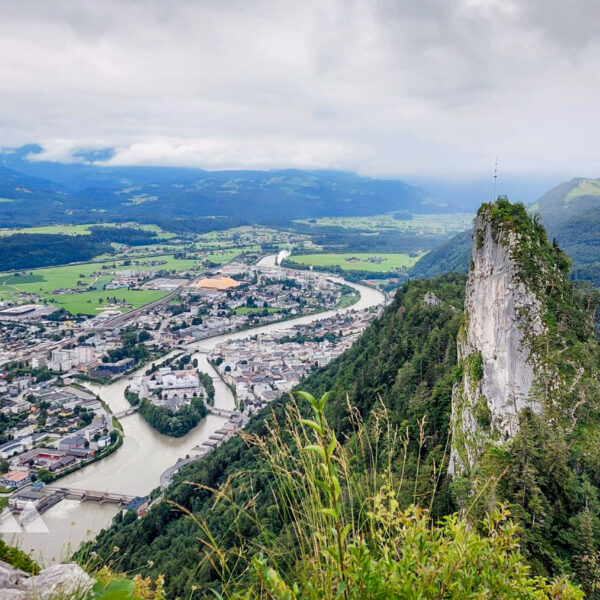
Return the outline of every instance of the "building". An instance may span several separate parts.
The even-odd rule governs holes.
[[[12,440],[4,444],[0,445],[0,458],[7,459],[12,457],[25,451],[26,447],[21,441]]]
[[[61,450],[68,451],[75,448],[83,448],[85,444],[86,440],[84,436],[80,435],[74,435],[62,439],[58,444],[58,449]]]
[[[92,345],[86,344],[82,344],[75,348],[77,359],[78,364],[88,364],[94,360],[94,349]]]
[[[56,461],[51,465],[49,466],[48,470],[51,472],[61,471],[75,463],[76,457],[70,454],[68,454]]]
[[[197,289],[222,291],[235,288],[241,285],[239,282],[230,277],[224,276],[216,276],[218,277],[205,278],[196,284]]]
[[[106,448],[109,444],[110,446],[111,441],[109,436],[101,436],[97,441],[97,445],[99,449],[101,449]]]
[[[36,369],[45,367],[47,364],[47,360],[45,355],[41,354],[42,355],[36,355],[31,358],[30,363],[32,369]]]
[[[41,491],[30,486],[26,486],[17,492],[14,492],[9,499],[9,506],[12,508],[22,509],[27,507],[31,502],[35,505],[38,503],[42,495]]]
[[[27,483],[31,480],[31,476],[27,472],[19,471],[10,471],[4,475],[0,477],[0,484],[6,487],[15,488],[19,487]]]
[[[94,370],[94,373],[100,376],[105,375],[111,376],[121,374],[128,370],[130,368],[134,366],[135,362],[134,358],[126,358],[114,363],[98,363]]]

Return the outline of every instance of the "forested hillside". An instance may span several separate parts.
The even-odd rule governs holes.
[[[416,494],[426,506],[432,504],[434,517],[451,512],[453,505],[442,476],[436,495],[432,493],[432,479],[443,474],[448,438],[451,393],[456,362],[456,335],[460,321],[466,278],[460,275],[449,275],[436,280],[411,282],[400,291],[392,303],[352,348],[326,368],[318,370],[300,386],[318,395],[332,389],[327,412],[339,438],[349,444],[356,444],[348,408],[349,404],[368,420],[375,408],[386,407],[391,427],[398,427],[401,436],[407,426],[410,442],[404,470],[408,479],[413,481],[400,495],[404,506],[413,501]],[[206,558],[205,548],[199,541],[199,523],[205,524],[218,546],[229,554],[236,548],[253,554],[263,543],[282,551],[282,564],[294,563],[294,549],[290,542],[292,534],[274,502],[271,479],[256,447],[249,446],[237,436],[200,461],[185,468],[167,494],[169,500],[192,512],[196,521],[184,515],[181,509],[163,501],[140,521],[119,521],[80,554],[87,559],[91,550],[98,553],[98,565],[109,558],[125,571],[140,569],[144,573],[165,575],[169,597],[187,597],[192,585],[202,586],[220,578]],[[228,488],[240,506],[251,501],[257,520],[238,518],[236,508],[224,501],[215,505],[213,494],[200,486],[219,487],[229,479]],[[248,426],[247,434],[268,434],[265,420],[272,412],[282,420],[286,398],[273,404]],[[424,297],[429,291],[442,301],[439,307],[432,296],[428,305]],[[371,467],[357,463],[356,476]],[[385,463],[388,450],[382,448],[379,460]],[[244,570],[247,565],[245,557],[234,569]],[[419,438],[421,434],[428,440],[419,450]],[[397,462],[393,468],[397,474],[403,467]],[[422,433],[418,424],[425,416]]]
[[[156,239],[156,232],[127,227],[91,227],[90,235],[37,234],[21,233],[0,237],[0,256],[2,256],[2,270],[9,270],[25,269],[87,261],[96,256],[103,254],[109,254],[114,252],[111,242],[116,242],[135,246],[153,243]]]
[[[457,345],[466,322],[462,311],[466,279],[464,275],[447,275],[431,280],[408,282],[352,348],[330,365],[313,373],[300,387],[318,397],[331,390],[325,414],[349,459],[343,480],[366,495],[343,494],[345,509],[353,514],[360,532],[362,498],[390,489],[401,508],[415,504],[428,509],[435,520],[463,506],[475,526],[500,501],[509,507],[521,530],[524,554],[535,574],[555,576],[566,573],[577,578],[590,598],[595,598],[600,572],[600,407],[597,383],[600,361],[596,315],[597,294],[589,289],[580,290],[566,277],[570,260],[548,239],[542,226],[528,216],[524,208],[503,200],[489,208],[492,240],[511,239],[510,255],[518,266],[516,283],[504,291],[538,298],[540,319],[536,335],[523,333],[535,350],[533,362],[538,378],[531,390],[533,405],[543,406],[543,412],[527,408],[516,411],[517,433],[504,438],[493,429],[490,413],[474,407],[477,426],[488,433],[484,451],[469,468],[456,476],[448,470],[450,419],[455,408],[452,397],[466,374],[474,381],[481,380],[485,366],[470,354],[457,364]],[[265,461],[265,438],[286,451],[285,469],[294,469],[293,448],[303,445],[289,413],[292,402],[284,397],[252,420],[244,435],[233,439],[202,460],[185,467],[167,493],[167,502],[158,503],[143,519],[122,518],[79,553],[80,558],[98,566],[114,560],[120,570],[165,575],[169,597],[185,597],[193,585],[208,592],[207,584],[218,586],[224,572],[216,564],[227,565],[227,580],[248,576],[248,559],[267,548],[284,577],[297,577],[307,556],[297,544],[296,522],[287,510],[286,489],[274,488],[273,465]],[[454,429],[452,451],[460,441],[460,431]],[[299,411],[308,414],[308,403],[299,401]],[[302,507],[302,497],[291,503]]]

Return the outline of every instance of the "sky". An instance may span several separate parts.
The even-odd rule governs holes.
[[[595,0],[295,0],[187,0],[52,0],[0,0],[0,147],[39,143],[44,147],[43,159],[69,162],[79,149],[115,148],[107,163],[118,165],[178,165],[210,169],[325,168],[352,170],[366,175],[392,177],[421,176],[468,178],[491,174],[497,154],[501,172],[515,175],[598,176],[600,113],[600,3]]]

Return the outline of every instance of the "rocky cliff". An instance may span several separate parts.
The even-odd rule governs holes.
[[[452,408],[452,445],[449,469],[450,474],[461,474],[469,471],[489,445],[502,443],[514,436],[519,428],[519,415],[525,407],[538,414],[541,409],[539,398],[533,393],[536,381],[536,362],[535,355],[536,339],[546,333],[543,321],[543,303],[529,281],[520,257],[531,240],[510,221],[493,218],[498,209],[496,204],[483,206],[475,220],[472,257],[466,292],[464,321],[457,342],[461,376],[453,391]],[[546,267],[539,263],[538,268],[543,271]]]

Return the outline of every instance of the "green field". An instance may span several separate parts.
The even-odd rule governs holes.
[[[369,230],[374,232],[382,230],[394,230],[421,235],[440,235],[460,232],[471,227],[474,215],[465,213],[443,214],[413,214],[408,218],[396,219],[393,213],[379,215],[360,217],[329,217],[314,219],[297,220],[300,223],[317,226],[330,226],[341,227],[345,229],[360,229]]]
[[[361,253],[357,253],[335,254],[331,253],[329,254],[291,255],[290,259],[294,262],[305,265],[310,265],[326,267],[337,266],[345,270],[360,270],[376,272],[386,272],[403,267],[408,268],[414,265],[420,257],[412,257],[407,254]]]
[[[261,249],[257,246],[253,247],[222,250],[211,251],[203,253],[203,259],[219,264],[224,264],[231,261],[235,258],[242,252],[247,252],[258,251]]]
[[[79,313],[91,315],[96,315],[103,309],[110,307],[110,302],[108,299],[116,298],[118,302],[124,302],[131,305],[130,307],[113,307],[122,312],[140,307],[166,296],[168,292],[148,290],[136,290],[118,289],[104,291],[67,294],[56,296],[52,296],[51,303],[58,308],[63,308],[74,315]],[[102,302],[98,301],[102,298]]]

